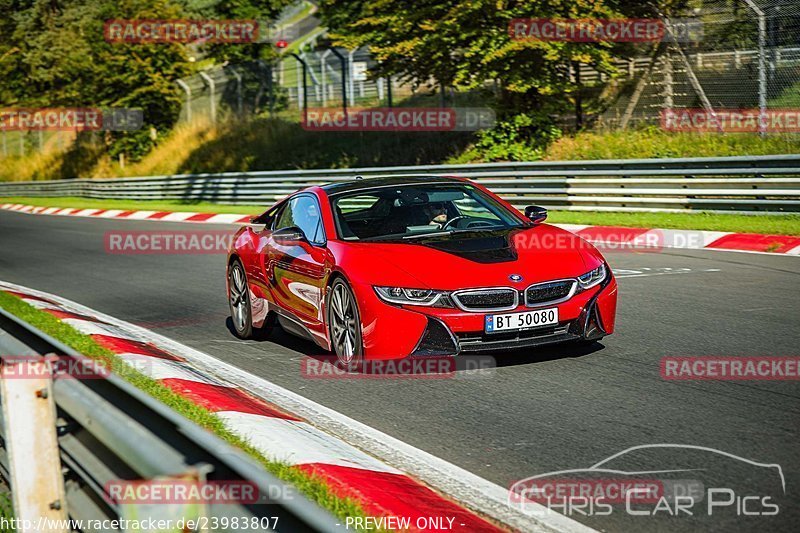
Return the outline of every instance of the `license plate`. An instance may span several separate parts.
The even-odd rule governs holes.
[[[558,323],[558,308],[548,308],[539,310],[508,314],[490,315],[485,315],[485,332],[490,333],[494,332],[520,330],[534,328],[543,326],[554,325]]]

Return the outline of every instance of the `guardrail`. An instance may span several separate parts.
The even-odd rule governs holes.
[[[745,157],[540,162],[384,167],[320,170],[298,170],[161,176],[105,179],[82,179],[0,183],[0,197],[21,196],[75,196],[104,199],[204,201],[231,204],[268,205],[290,193],[310,185],[346,180],[390,175],[459,175],[481,182],[517,207],[538,203],[552,209],[579,210],[647,211],[800,212],[800,154]]]
[[[288,531],[341,531],[335,518],[261,467],[256,461],[168,408],[115,375],[105,375],[97,379],[53,379],[51,388],[57,415],[56,431],[65,488],[63,492],[66,502],[45,501],[45,509],[66,509],[70,519],[89,524],[121,518],[126,513],[112,499],[105,489],[109,481],[158,478],[187,479],[199,476],[202,481],[228,483],[242,481],[256,487],[259,495],[266,496],[257,503],[217,503],[205,505],[209,525],[199,529],[210,530],[213,518],[224,529],[237,529],[232,521],[248,520],[245,529]],[[16,357],[55,354],[85,365],[88,360],[71,349],[0,309],[0,353]],[[0,475],[11,484],[12,495],[15,489],[10,472],[13,466],[7,447],[11,431],[4,416],[0,423],[2,440],[0,448]],[[41,457],[28,457],[17,449],[15,461],[25,461],[28,468],[45,459]],[[169,505],[160,505],[155,513],[159,519],[169,518]],[[138,509],[138,519],[146,521],[153,506]],[[32,476],[23,466],[23,481]],[[90,526],[83,531],[99,530]],[[33,428],[44,433],[44,428]]]

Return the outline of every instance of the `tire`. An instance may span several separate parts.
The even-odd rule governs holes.
[[[360,317],[355,297],[351,288],[342,278],[338,278],[330,285],[327,309],[327,320],[332,351],[336,354],[339,366],[348,369],[354,369],[363,362],[363,348]]]
[[[243,339],[249,339],[253,337],[252,311],[251,306],[244,267],[239,259],[234,259],[229,266],[228,271],[228,296],[232,322],[236,336]]]

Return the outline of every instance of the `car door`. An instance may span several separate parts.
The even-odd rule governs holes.
[[[322,310],[322,297],[329,270],[328,252],[326,246],[326,238],[318,199],[312,194],[303,193],[291,198],[277,216],[267,243],[266,272],[267,282],[270,287],[274,302],[280,309],[293,315],[310,331],[324,334]],[[290,227],[301,228],[308,241],[285,244],[274,239],[275,232]]]
[[[280,203],[252,220],[252,225],[247,227],[240,238],[242,241],[238,249],[238,253],[243,262],[250,291],[253,323],[255,327],[261,327],[273,303],[271,288],[266,277],[270,238],[277,215],[286,204]],[[263,227],[259,228],[263,223]]]

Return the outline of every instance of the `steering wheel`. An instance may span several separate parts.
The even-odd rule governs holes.
[[[468,218],[467,216],[461,215],[462,216],[457,216],[447,221],[442,225],[441,230],[445,230],[454,222],[458,220]]]

